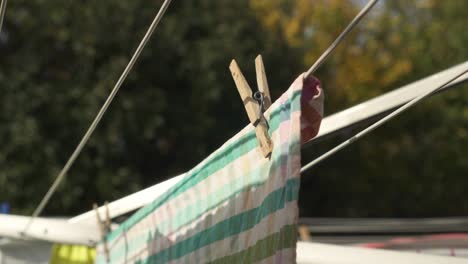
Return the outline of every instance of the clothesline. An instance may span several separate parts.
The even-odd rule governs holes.
[[[0,32],[1,34],[2,30],[3,21],[6,11],[7,0],[2,0],[0,4]]]
[[[363,130],[342,143],[333,148],[301,168],[301,173],[306,171],[322,161],[333,155],[374,130],[392,119],[424,99],[435,93],[463,75],[468,72],[468,68],[466,68],[461,72],[457,73],[454,77],[442,84],[424,93],[405,104]]]
[[[315,138],[323,138],[348,127],[352,124],[358,123],[376,116],[405,103],[425,92],[447,81],[460,71],[468,67],[468,61],[442,71],[435,73],[422,79],[395,89],[390,92],[342,111],[336,114],[329,116],[322,120],[321,131]],[[171,179],[119,199],[109,204],[110,218],[114,218],[137,209],[150,203],[174,186],[185,175],[181,175]],[[79,233],[82,238],[83,233],[74,229],[68,232],[64,230],[63,235],[54,235],[58,229],[54,227],[52,233],[50,229],[46,237],[42,237],[47,240],[53,237],[66,240],[52,240],[57,242],[74,241],[78,244],[87,244],[93,240],[88,239],[84,239],[73,240]],[[96,212],[92,210],[88,212],[67,220],[69,224],[83,224],[92,226],[96,226]],[[44,218],[37,217],[27,234],[32,238],[37,238],[44,234],[44,228],[40,228]],[[19,234],[14,232],[22,231],[29,218],[24,216],[25,221],[21,223],[17,221],[3,220],[7,223],[12,223],[16,221],[17,231],[3,227],[0,230],[7,230],[7,234]],[[468,74],[465,74],[449,84],[442,89],[438,90],[436,94],[447,91],[451,88],[468,80]],[[106,209],[104,206],[100,209],[101,213],[105,213]]]
[[[302,150],[322,139],[349,127],[353,124],[359,123],[379,115],[406,103],[432,88],[448,80],[462,69],[468,66],[468,60],[466,62],[436,73],[414,82],[395,89],[385,94],[324,118],[322,121],[319,134],[313,140],[302,146]],[[113,218],[135,210],[148,204],[168,190],[184,177],[185,174],[177,176],[114,201],[109,204],[110,217]],[[94,209],[69,219],[69,223],[81,223],[94,224],[96,218]],[[468,74],[465,75],[451,82],[442,89],[438,90],[437,93],[448,90],[459,84],[468,80]],[[98,209],[101,213],[105,213],[106,209],[104,205]]]
[[[360,21],[371,9],[377,2],[379,0],[370,0],[366,5],[356,16],[340,34],[335,40],[327,49],[317,60],[309,69],[304,75],[304,79],[306,79],[316,71],[336,48],[344,39],[348,34]]]
[[[350,129],[358,124],[375,117],[382,116],[391,111],[399,107],[415,98],[421,94],[439,85],[449,79],[455,74],[468,66],[468,60],[464,62],[428,76],[398,88],[392,89],[391,91],[363,102],[341,111],[327,116],[322,122],[319,134],[312,140],[303,145],[301,149],[306,149],[320,141],[340,131]],[[446,91],[464,82],[468,81],[468,74],[465,74],[438,91],[437,94],[441,92]]]

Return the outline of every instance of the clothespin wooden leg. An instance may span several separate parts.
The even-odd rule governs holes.
[[[268,126],[264,117],[261,111],[260,107],[257,103],[252,97],[252,91],[241,71],[235,60],[233,60],[230,65],[230,70],[237,88],[245,107],[247,114],[252,125],[254,125],[256,134],[260,147],[262,153],[264,157],[270,156],[273,148],[273,144],[268,133]]]
[[[263,93],[264,97],[264,110],[268,109],[271,105],[272,103],[268,84],[265,69],[263,62],[262,56],[258,55],[255,60],[256,71],[257,83],[259,91]]]
[[[264,100],[263,104],[264,110],[268,109],[271,106],[272,102],[267,79],[264,65],[263,60],[261,55],[258,55],[255,60],[256,75],[257,81],[258,89],[262,94],[263,92],[263,100]],[[265,126],[266,124],[267,126],[266,121],[264,116],[262,116],[262,121],[260,122],[265,122]],[[268,145],[268,142],[263,143]],[[261,133],[260,130],[259,133]]]
[[[107,232],[105,227],[101,219],[98,209],[98,205],[95,203],[94,202],[93,207],[94,209],[96,214],[98,225],[101,236],[101,238],[103,245],[106,258],[106,262],[108,263],[110,262],[109,251],[107,244],[106,238]]]

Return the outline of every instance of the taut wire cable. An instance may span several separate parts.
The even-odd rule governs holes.
[[[90,126],[85,134],[72,154],[65,165],[62,169],[46,194],[43,198],[38,206],[33,213],[30,220],[23,231],[23,235],[25,235],[35,218],[40,215],[42,211],[59,185],[65,177],[68,171],[86,144],[108,108],[119,89],[136,62],[158,24],[162,18],[172,0],[165,0],[137,48],[125,69],[115,85],[107,99]]]
[[[301,174],[315,165],[338,152],[372,131],[397,116],[417,103],[428,97],[458,78],[468,72],[468,69],[466,69],[455,76],[448,81],[441,85],[424,93],[405,104],[373,124],[363,130],[342,143],[333,148],[301,168]]]
[[[329,56],[335,49],[344,39],[348,34],[360,21],[371,9],[379,0],[370,0],[366,5],[356,16],[340,34],[330,46],[325,51],[310,68],[304,75],[304,79],[306,79],[318,69]]]
[[[7,3],[7,0],[2,0],[0,4],[0,33],[2,30],[3,20],[5,16]]]

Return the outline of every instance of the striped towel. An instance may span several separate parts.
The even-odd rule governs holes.
[[[250,124],[189,172],[182,180],[166,193],[136,213],[107,236],[107,246],[111,263],[295,263],[298,209],[297,204],[301,164],[300,160],[301,144],[317,134],[322,116],[323,96],[318,80],[312,77],[304,82],[301,74],[291,86],[270,108],[265,115],[269,121],[269,132],[274,143],[274,148],[270,159],[265,159],[259,151],[254,129]],[[96,263],[107,263],[102,244],[99,244]]]

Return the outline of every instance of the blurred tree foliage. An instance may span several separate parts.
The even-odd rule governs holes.
[[[269,78],[276,88],[276,96],[288,86],[291,78],[300,71],[300,56],[295,57],[285,42],[270,35],[257,21],[247,1],[203,0],[199,1],[174,1],[148,45],[88,144],[72,168],[66,180],[47,208],[46,214],[71,214],[90,209],[93,201],[112,200],[186,171],[199,162],[248,123],[241,103],[228,69],[231,58],[235,58],[253,82],[254,58],[259,52],[265,56],[268,70],[281,63],[289,67],[274,72]],[[132,1],[65,1],[19,0],[9,3],[0,46],[1,119],[0,134],[3,139],[0,154],[0,200],[8,200],[16,212],[31,213],[79,141],[108,95],[163,1],[138,0]]]
[[[90,209],[92,202],[116,199],[191,168],[248,123],[247,119],[227,67],[232,58],[236,58],[254,87],[254,59],[257,53],[263,54],[274,98],[278,96],[300,72],[310,66],[361,8],[363,1],[311,0],[200,0],[196,1],[174,1],[95,133],[46,210],[47,214],[74,214]],[[0,149],[0,201],[8,200],[16,213],[31,213],[77,144],[106,98],[154,16],[162,1],[139,0],[129,1],[100,1],[10,0],[0,41],[0,136],[3,140]],[[466,86],[432,98],[316,168],[303,177],[301,196],[301,214],[311,216],[424,216],[468,214],[466,183],[468,136],[468,91]],[[468,59],[467,0],[382,1],[315,74],[322,80],[327,93],[326,112],[332,113]],[[307,162],[348,136],[349,132],[304,151],[303,161]]]

